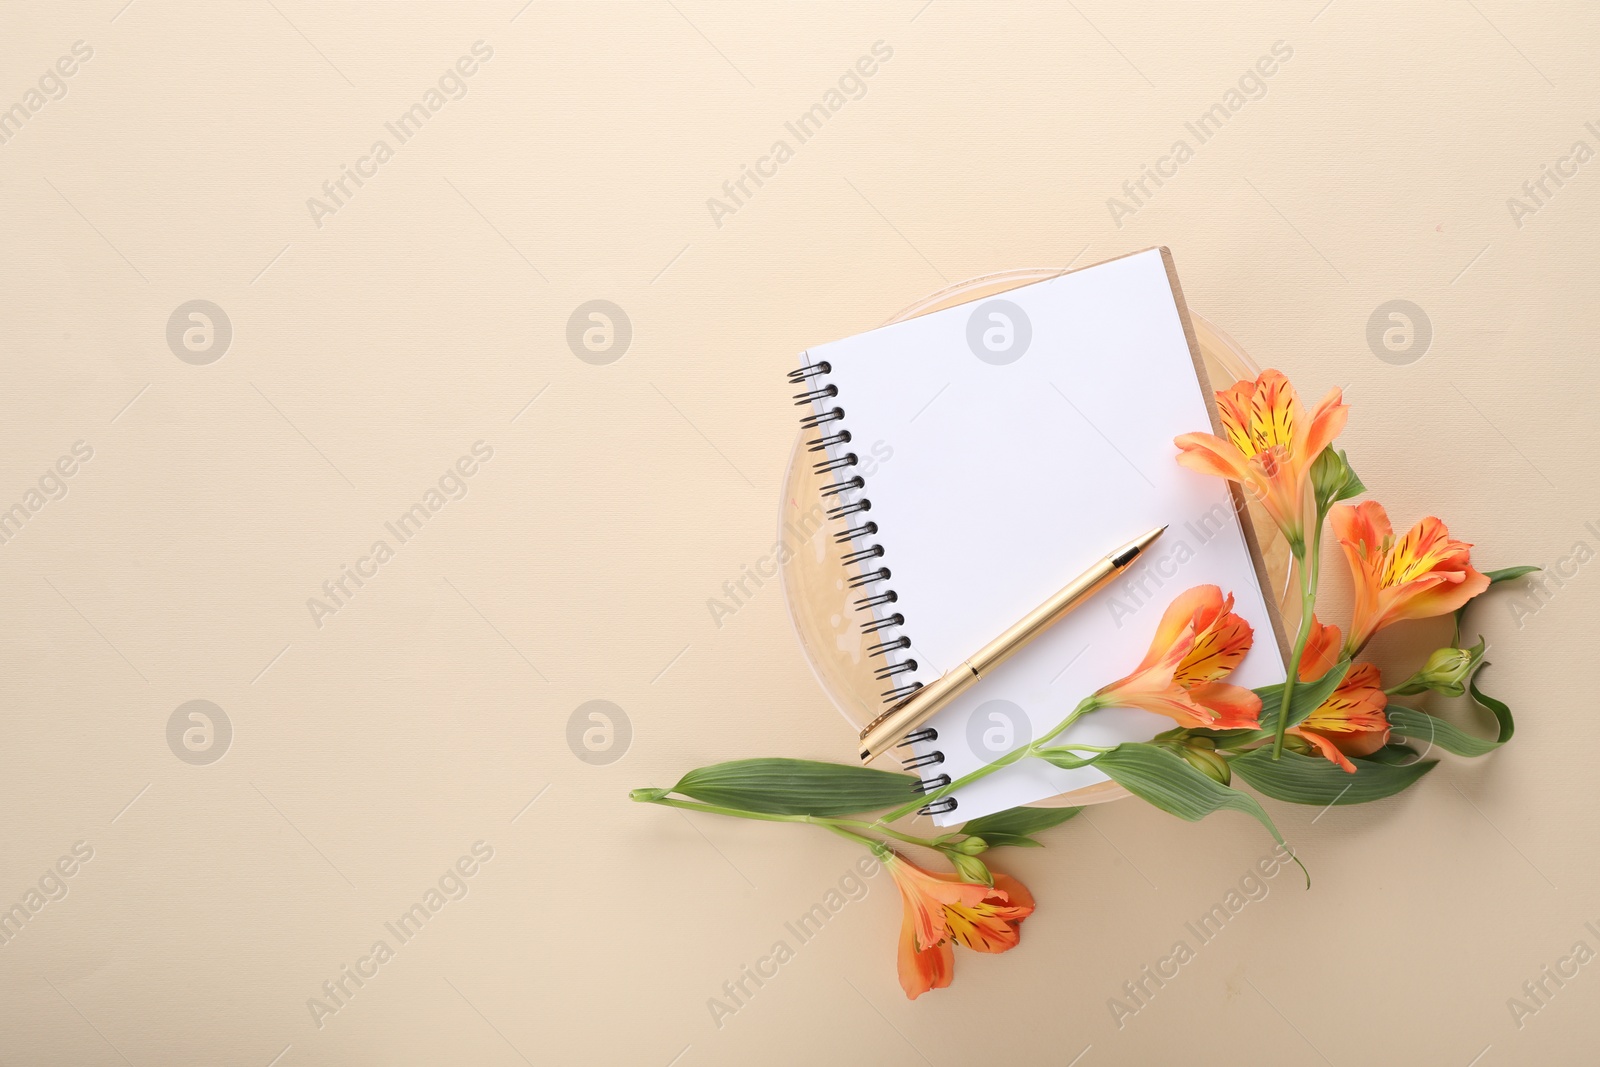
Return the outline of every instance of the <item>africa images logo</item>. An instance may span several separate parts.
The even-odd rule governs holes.
[[[1031,718],[1022,707],[1006,699],[992,699],[976,707],[967,720],[966,737],[969,750],[980,761],[988,763],[1032,741]]]
[[[1020,306],[1010,300],[994,299],[979,304],[969,316],[966,328],[966,337],[969,348],[978,359],[991,365],[1002,366],[1016,362],[1027,352],[1032,340],[1031,320]]]

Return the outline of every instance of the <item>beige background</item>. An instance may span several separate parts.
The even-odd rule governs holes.
[[[1578,563],[1544,606],[1511,591],[1477,613],[1496,664],[1484,678],[1521,713],[1516,743],[1476,763],[1450,757],[1408,796],[1362,809],[1272,809],[1316,876],[1309,893],[1284,874],[1120,1031],[1106,1005],[1269,850],[1257,825],[1229,814],[1193,826],[1125,801],[1051,833],[1047,850],[995,854],[1040,897],[1019,951],[997,958],[958,953],[956,986],[908,1004],[894,981],[897,896],[880,877],[719,1029],[706,1006],[848,870],[851,847],[818,831],[739,824],[628,804],[625,792],[713,760],[766,753],[845,759],[851,738],[801,660],[775,584],[716,627],[706,601],[771,547],[794,418],[781,377],[800,347],[867,327],[945,282],[1008,267],[1082,263],[1162,242],[1173,249],[1191,304],[1314,394],[1345,384],[1354,410],[1343,444],[1399,522],[1440,513],[1485,566],[1554,562],[1597,535],[1593,264],[1600,178],[1591,162],[1518,227],[1505,203],[1600,121],[1596,10],[1577,2],[1010,3],[319,3],[98,0],[0,8],[0,106],[9,107],[81,39],[94,55],[0,150],[4,378],[0,394],[0,508],[16,503],[81,439],[94,455],[0,550],[6,729],[0,905],[16,903],[80,840],[94,855],[0,952],[0,1062],[8,1064],[470,1064],[1015,1063],[1566,1064],[1592,1061],[1600,966],[1586,966],[1518,1029],[1506,1001],[1600,926],[1591,665],[1598,578]],[[880,39],[894,58],[736,214],[715,225],[705,204]],[[305,204],[480,39],[494,58],[319,229]],[[481,439],[494,457],[320,629],[305,605]],[[480,839],[494,857],[319,1030],[306,1005]],[[1279,40],[1294,57],[1120,229],[1106,205]],[[568,315],[593,298],[624,307],[634,338],[609,366],[581,362],[565,342]],[[167,318],[195,298],[224,308],[234,334],[222,359],[193,366],[168,349]],[[234,730],[224,758],[194,766],[167,747],[168,717],[195,698],[216,702]],[[594,698],[623,708],[633,735],[620,760],[591,766],[568,748],[568,717]],[[1381,360],[1366,339],[1369,315],[1394,298],[1425,309],[1432,346]],[[1400,671],[1439,634],[1379,646]]]

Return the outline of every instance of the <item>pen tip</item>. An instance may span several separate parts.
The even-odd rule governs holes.
[[[1111,558],[1114,566],[1119,567],[1126,567],[1161,536],[1168,527],[1164,526],[1152,530],[1137,538],[1112,554]]]

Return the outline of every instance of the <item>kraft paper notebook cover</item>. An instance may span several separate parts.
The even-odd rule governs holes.
[[[882,665],[884,709],[949,670],[1111,549],[1152,528],[1170,527],[1142,561],[928,721],[938,738],[914,746],[918,755],[942,754],[942,761],[919,772],[937,786],[939,774],[957,778],[1054,726],[1086,695],[1129,672],[1143,656],[1166,605],[1183,589],[1209,582],[1235,594],[1237,611],[1256,628],[1257,643],[1230,681],[1254,687],[1283,681],[1285,643],[1240,501],[1227,483],[1178,466],[1173,438],[1185,432],[1220,427],[1168,251],[1158,247],[811,349],[804,354],[812,449],[834,470],[836,489],[826,498],[837,531],[851,539],[857,614]],[[955,793],[956,809],[934,816],[942,826],[1105,781],[1092,767],[1065,771],[1031,759]],[[1136,709],[1106,709],[1077,722],[1064,738],[1096,746],[1145,739],[1172,727],[1172,720]],[[850,439],[890,443],[895,459],[863,477],[853,464]]]

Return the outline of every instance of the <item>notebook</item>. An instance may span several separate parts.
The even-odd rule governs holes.
[[[850,533],[853,604],[881,666],[884,710],[959,663],[1114,548],[1163,523],[1170,527],[1140,562],[929,720],[937,738],[897,751],[922,757],[926,788],[938,788],[1054,727],[1085,696],[1130,672],[1144,655],[1168,602],[1188,587],[1210,582],[1235,595],[1235,608],[1256,630],[1255,646],[1229,680],[1251,688],[1283,681],[1285,644],[1241,500],[1226,482],[1179,466],[1173,439],[1186,431],[1221,429],[1168,250],[1156,247],[810,349],[796,375],[810,395],[807,439],[833,483],[824,500],[840,534]],[[941,827],[1096,784],[1106,777],[1092,768],[1065,770],[1029,759],[956,792],[954,808],[933,816]],[[1135,709],[1104,709],[1079,721],[1063,737],[1093,746],[1148,739],[1174,725],[1168,718]],[[856,469],[851,441],[886,441],[896,458],[865,475]]]

